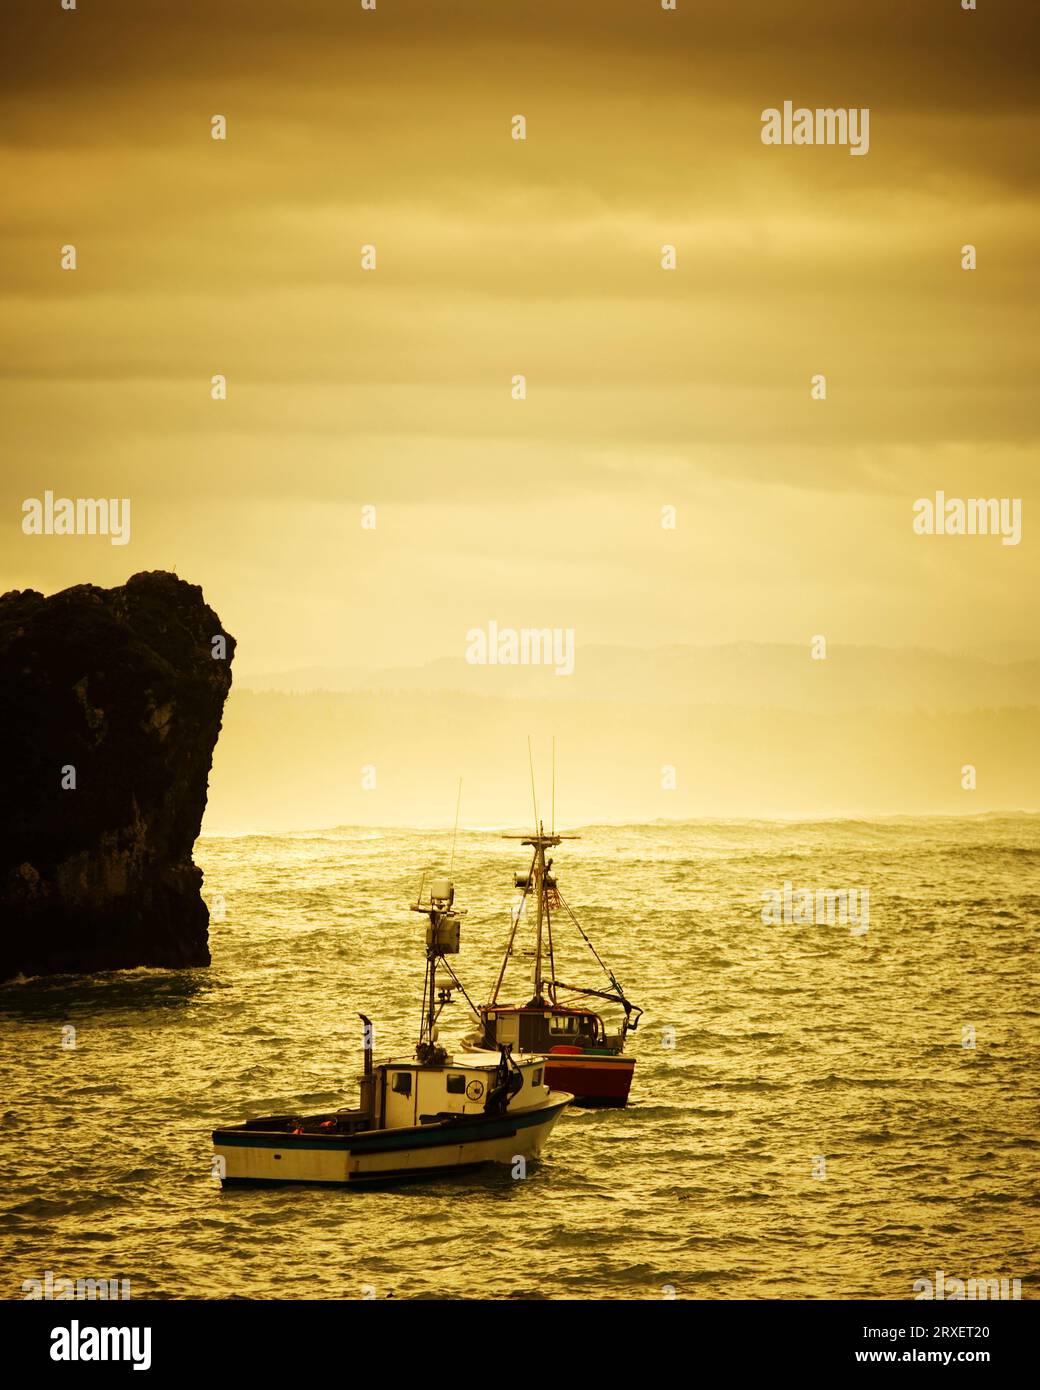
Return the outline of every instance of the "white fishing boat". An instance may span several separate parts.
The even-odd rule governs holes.
[[[457,1172],[492,1163],[513,1165],[538,1156],[553,1126],[572,1097],[546,1085],[544,1056],[512,1057],[510,1045],[503,1045],[494,1056],[485,1051],[448,1053],[438,1042],[437,1018],[456,987],[466,993],[445,957],[459,951],[461,913],[453,909],[454,887],[448,878],[432,882],[427,902],[420,897],[411,909],[427,915],[425,988],[419,1041],[414,1055],[373,1065],[372,1026],[364,1014],[365,1065],[358,1108],[311,1115],[270,1115],[214,1130],[212,1137],[222,1184],[295,1182],[337,1184],[396,1180]]]

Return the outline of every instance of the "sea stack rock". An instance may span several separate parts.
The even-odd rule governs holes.
[[[235,644],[197,587],[165,571],[135,574],[124,586],[106,590],[86,583],[47,597],[29,589],[0,596],[0,977],[88,971],[145,966],[180,967],[209,965],[208,909],[201,895],[202,874],[191,858],[207,799],[208,777],[228,691]]]

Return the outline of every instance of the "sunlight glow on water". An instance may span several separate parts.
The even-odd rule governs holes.
[[[257,1111],[354,1104],[361,1057],[359,1010],[375,1020],[378,1056],[412,1050],[422,992],[422,920],[408,911],[423,864],[446,867],[451,833],[341,830],[267,837],[202,838],[196,851],[209,899],[224,894],[228,918],[211,926],[212,968],[28,981],[0,988],[6,1207],[0,1222],[5,1297],[19,1297],[22,1279],[41,1276],[130,1277],[134,1297],[362,1298],[365,1284],[382,1296],[657,1298],[672,1284],[678,1297],[912,1297],[912,1282],[940,1268],[957,1277],[1020,1276],[1027,1299],[1037,1272],[1037,928],[1040,921],[1040,817],[790,823],[743,822],[589,828],[555,854],[561,890],[645,1017],[630,1044],[639,1061],[628,1111],[566,1111],[526,1182],[505,1171],[368,1192],[297,1188],[222,1192],[210,1176],[210,1128]],[[462,832],[456,859],[457,906],[467,909],[457,969],[474,999],[486,998],[507,936],[513,872],[527,862],[494,832]],[[789,880],[796,887],[870,889],[870,931],[856,938],[842,925],[764,925],[761,894]],[[598,968],[578,939],[563,929],[558,974],[596,986]],[[469,1027],[461,1000],[444,1017],[448,1038]],[[61,1049],[61,1025],[76,1026],[77,1049]],[[823,1155],[827,1177],[813,1177],[813,1157]]]

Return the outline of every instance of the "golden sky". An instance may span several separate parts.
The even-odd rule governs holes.
[[[807,642],[964,647],[1035,637],[1040,573],[1033,533],[1037,433],[1038,7],[990,0],[965,13],[956,0],[679,1],[673,14],[653,0],[510,3],[320,0],[205,2],[16,0],[3,11],[0,171],[3,182],[0,589],[120,582],[137,569],[170,568],[199,584],[237,639],[242,672],[310,665],[397,665],[462,654],[472,625],[574,626],[579,643]],[[21,501],[49,489],[60,495],[131,497],[132,542],[22,535]],[[913,535],[912,501],[939,489],[950,495],[1022,498],[1023,542]],[[789,99],[802,106],[870,107],[870,150],[763,146],[760,113]],[[812,374],[827,374],[828,400],[810,400]],[[962,271],[960,247],[978,246],[978,270]],[[60,270],[60,247],[76,245],[78,269]],[[228,400],[209,397],[215,373],[228,376]],[[677,270],[660,269],[661,245],[676,245]],[[377,270],[360,269],[363,244],[377,246]],[[678,507],[676,531],[661,530],[662,505]],[[210,139],[212,115],[227,117],[227,140]],[[376,531],[361,530],[362,505],[376,505]],[[527,141],[509,137],[513,115],[526,116]],[[515,373],[527,376],[527,400],[510,398]]]

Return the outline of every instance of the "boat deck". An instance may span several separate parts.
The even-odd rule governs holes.
[[[359,1110],[347,1110],[303,1116],[287,1114],[252,1118],[239,1125],[221,1126],[222,1130],[293,1134],[295,1133],[348,1135],[366,1132],[373,1128],[372,1118],[367,1112]]]

